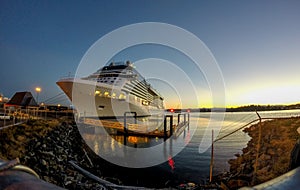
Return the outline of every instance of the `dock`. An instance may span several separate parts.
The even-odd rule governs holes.
[[[164,139],[171,137],[173,134],[174,138],[177,138],[185,129],[185,128],[189,126],[189,113],[181,113],[177,114],[177,122],[178,123],[174,124],[174,115],[165,115],[164,118],[163,126],[157,126],[154,131],[152,126],[149,129],[149,126],[135,123],[128,123],[127,121],[127,117],[124,117],[124,121],[123,123],[119,121],[101,120],[93,118],[83,118],[82,123],[88,125],[103,127],[108,129],[112,129],[116,130],[118,134],[122,134],[128,136],[136,136],[151,137],[166,138]],[[183,116],[184,120],[180,122],[180,118]]]

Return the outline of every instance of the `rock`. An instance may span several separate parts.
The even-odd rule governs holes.
[[[267,154],[263,154],[259,157],[259,161],[266,161],[271,160],[271,156]]]
[[[21,135],[20,135],[18,136],[17,137],[17,141],[21,142],[25,141],[26,137]]]
[[[267,150],[267,154],[271,155],[272,156],[276,154],[275,150],[273,149],[275,148],[270,148]]]
[[[42,162],[42,165],[46,166],[47,164],[47,163],[43,158],[41,162]]]
[[[231,173],[228,184],[233,188],[237,188],[240,183],[239,180],[247,179],[246,181],[250,182],[254,182],[253,185],[264,182],[282,174],[286,172],[289,166],[291,152],[294,144],[299,136],[296,131],[300,124],[300,118],[275,119],[271,121],[261,122],[262,134],[260,143],[257,171],[255,175],[253,174],[256,161],[256,156],[258,139],[259,133],[258,134],[259,124],[253,125],[243,130],[251,137],[251,138],[246,147],[241,151],[243,152],[240,156],[236,155],[238,157],[227,162],[230,164],[230,173]]]
[[[233,180],[229,180],[229,183],[228,181],[227,185],[229,188],[230,189],[236,189],[240,187],[247,186],[251,185],[250,184],[248,181],[237,179],[231,179]]]

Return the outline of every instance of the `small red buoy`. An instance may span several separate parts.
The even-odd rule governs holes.
[[[168,163],[172,170],[176,169],[175,168],[175,163],[171,156],[169,156],[168,159]]]

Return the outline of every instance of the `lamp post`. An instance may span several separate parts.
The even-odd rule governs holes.
[[[35,115],[36,115],[36,118],[38,116],[39,102],[38,101],[39,93],[41,92],[41,88],[40,87],[36,87],[35,90],[37,94],[36,98],[38,106],[38,109],[35,111],[37,111]]]
[[[37,94],[36,96],[37,102],[37,104],[39,104],[38,99],[40,91],[41,93],[41,88],[40,87],[36,87],[35,90]]]

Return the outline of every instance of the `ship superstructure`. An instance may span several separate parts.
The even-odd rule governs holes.
[[[79,78],[65,78],[58,81],[57,84],[66,94],[75,106],[79,113],[81,115],[96,117],[123,117],[125,112],[135,112],[139,116],[148,116],[160,110],[164,110],[163,98],[139,73],[134,67],[131,62],[127,61],[126,63],[122,62],[112,62],[87,77]]]

